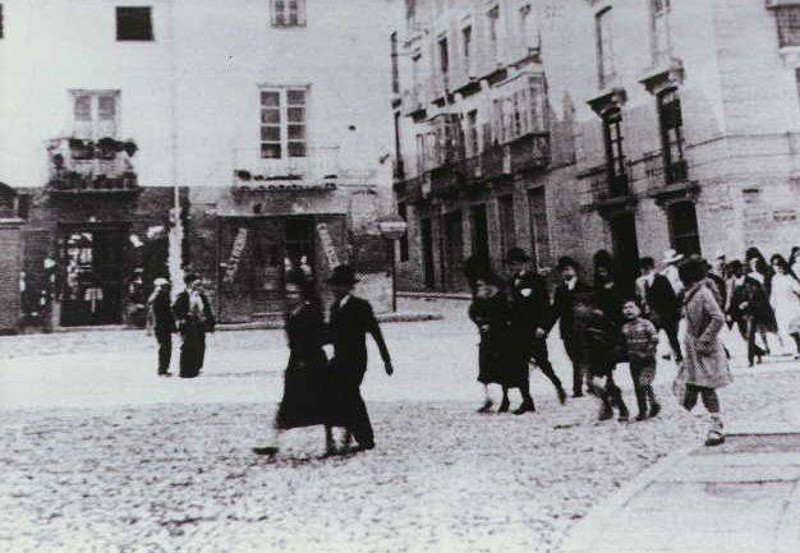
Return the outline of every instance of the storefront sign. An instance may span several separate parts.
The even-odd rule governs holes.
[[[316,227],[321,246],[327,260],[329,268],[332,269],[340,264],[334,243],[329,231],[326,223],[318,223]]]
[[[235,238],[227,265],[224,280],[225,284],[232,284],[236,276],[243,253],[246,246],[249,233],[248,228],[240,227]]]

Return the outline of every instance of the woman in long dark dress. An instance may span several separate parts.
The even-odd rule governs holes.
[[[300,271],[292,271],[287,276],[285,287],[287,310],[285,317],[285,330],[290,351],[289,360],[284,375],[284,393],[274,423],[276,434],[274,438],[275,445],[253,449],[258,454],[272,455],[278,452],[278,440],[281,432],[289,429],[326,424],[326,454],[334,454],[334,445],[330,428],[327,424],[329,417],[327,395],[327,358],[322,346],[325,342],[325,327],[321,305],[316,293],[314,283]]]
[[[527,380],[528,376],[527,358],[518,354],[519,348],[513,346],[511,342],[510,323],[511,309],[505,296],[499,287],[499,279],[491,274],[477,279],[475,298],[469,308],[469,317],[476,324],[480,333],[478,381],[484,386],[485,398],[484,403],[478,412],[489,413],[493,405],[488,389],[489,384],[499,384],[503,391],[503,399],[497,412],[507,412],[509,407],[508,388],[519,388],[523,394],[523,405],[533,403],[529,394],[524,398],[523,379]],[[531,409],[518,409],[515,413],[521,414]]]
[[[183,340],[180,357],[180,370],[179,377],[184,378],[193,378],[198,376],[204,364],[206,345],[206,333],[214,331],[215,321],[208,298],[205,294],[202,282],[198,276],[190,273],[185,276],[186,289],[178,295],[173,306],[177,329],[181,333]]]

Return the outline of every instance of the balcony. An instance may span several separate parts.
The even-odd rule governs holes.
[[[339,147],[320,147],[316,148],[306,148],[304,157],[263,158],[258,148],[242,148],[234,150],[234,175],[237,181],[247,183],[271,182],[280,181],[315,182],[338,179],[344,176],[339,161]]]
[[[510,161],[512,172],[520,172],[545,169],[549,166],[551,158],[550,141],[550,133],[530,133],[519,138],[509,144],[511,160]]]
[[[47,146],[49,162],[49,175],[47,187],[51,193],[62,194],[89,193],[131,193],[139,190],[138,178],[131,161],[138,148],[133,141],[118,141],[111,138],[104,138],[96,142],[73,138],[58,138],[50,141]]]
[[[510,145],[502,145],[496,144],[484,150],[481,156],[481,173],[483,178],[487,180],[503,180],[512,178],[511,149]]]
[[[587,179],[591,197],[589,208],[597,211],[605,218],[611,217],[621,212],[630,211],[636,202],[636,198],[632,192],[630,186],[631,181],[628,171],[617,175],[610,175],[606,165],[593,167],[578,176],[582,179]]]

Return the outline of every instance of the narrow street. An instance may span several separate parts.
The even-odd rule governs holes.
[[[154,341],[135,331],[52,334],[0,339],[0,463],[4,476],[0,485],[0,550],[17,552],[286,551],[420,552],[424,551],[555,552],[569,531],[603,499],[667,454],[702,441],[706,419],[679,411],[668,387],[676,369],[669,361],[660,362],[658,391],[666,408],[658,419],[639,423],[593,422],[596,406],[590,397],[558,404],[549,383],[535,371],[531,377],[538,412],[530,415],[477,415],[482,393],[476,381],[477,337],[465,315],[466,302],[404,300],[400,307],[443,312],[443,321],[383,325],[397,372],[391,379],[382,372],[375,350],[363,390],[376,429],[377,449],[361,454],[323,460],[322,428],[293,430],[286,434],[281,455],[274,461],[252,455],[249,449],[265,440],[280,392],[286,354],[281,331],[220,332],[213,336],[204,373],[195,381],[156,378]],[[721,393],[725,418],[740,420],[780,399],[800,399],[800,363],[774,362],[751,369],[735,368],[736,382]],[[568,369],[556,336],[550,339],[557,373],[568,383]],[[617,369],[629,406],[634,404],[626,367]]]

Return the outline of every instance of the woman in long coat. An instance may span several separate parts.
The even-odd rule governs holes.
[[[681,278],[685,287],[684,305],[687,325],[683,343],[684,349],[684,360],[679,377],[686,385],[683,406],[688,410],[692,410],[699,396],[710,415],[711,423],[705,445],[712,446],[724,442],[723,424],[720,413],[720,405],[716,390],[729,384],[732,380],[726,353],[719,335],[725,321],[723,313],[711,290],[705,283],[706,264],[703,259],[690,258],[679,269]]]
[[[469,309],[469,317],[476,325],[480,333],[478,381],[484,386],[485,396],[484,404],[478,411],[483,413],[490,412],[493,404],[488,391],[488,384],[499,384],[503,390],[503,399],[497,412],[505,412],[509,410],[508,388],[521,388],[523,380],[528,378],[527,358],[519,354],[519,347],[514,347],[510,328],[511,308],[504,293],[500,289],[499,279],[493,275],[485,275],[477,280],[476,295]],[[523,398],[523,402],[532,400],[528,393],[528,398]]]
[[[327,357],[323,349],[326,334],[322,308],[312,280],[307,278],[301,271],[292,271],[287,275],[285,287],[287,310],[285,317],[285,330],[290,351],[288,363],[284,375],[284,392],[274,423],[276,445],[254,448],[255,454],[272,455],[278,452],[278,438],[281,432],[289,429],[326,424],[326,455],[334,454],[332,433],[327,423],[329,419],[327,394],[328,382]]]
[[[184,277],[186,289],[178,295],[173,306],[177,329],[181,333],[183,340],[180,357],[180,371],[179,376],[183,378],[193,378],[198,376],[204,364],[206,345],[206,333],[214,331],[215,321],[208,298],[204,292],[202,282],[197,275],[189,273]]]

